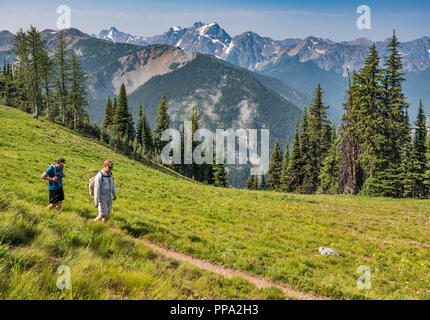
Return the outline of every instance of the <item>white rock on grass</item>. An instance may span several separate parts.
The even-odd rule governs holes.
[[[338,253],[333,249],[326,247],[320,247],[319,250],[320,254],[323,255],[334,255],[338,256]]]

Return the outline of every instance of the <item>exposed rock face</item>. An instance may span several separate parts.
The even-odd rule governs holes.
[[[149,47],[142,50],[133,55],[123,56],[111,65],[112,69],[112,82],[115,92],[119,92],[121,84],[124,83],[127,92],[132,92],[154,76],[162,75],[182,67],[183,66],[196,57],[196,53],[189,52],[172,47],[167,46],[162,48],[156,47]]]

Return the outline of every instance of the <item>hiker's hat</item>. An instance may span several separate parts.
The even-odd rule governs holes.
[[[63,158],[61,157],[57,159],[56,162],[57,163],[65,164],[66,162],[67,161]]]

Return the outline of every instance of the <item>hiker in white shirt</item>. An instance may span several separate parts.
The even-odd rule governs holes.
[[[112,209],[112,201],[117,199],[116,192],[114,180],[112,174],[113,166],[113,162],[110,160],[106,160],[104,163],[104,168],[96,175],[94,185],[94,195],[95,207],[98,208],[98,215],[93,221],[95,222],[100,220],[105,224],[109,218],[109,214]]]

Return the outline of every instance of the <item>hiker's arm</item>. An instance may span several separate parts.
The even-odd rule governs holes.
[[[99,174],[97,174],[94,181],[94,204],[96,208],[99,204],[100,186],[101,175]]]
[[[46,172],[44,172],[41,177],[42,180],[52,181],[56,181],[58,178],[56,176],[52,178],[47,175]]]
[[[112,179],[112,188],[113,200],[116,200],[117,197],[116,192],[115,183],[113,177]]]

